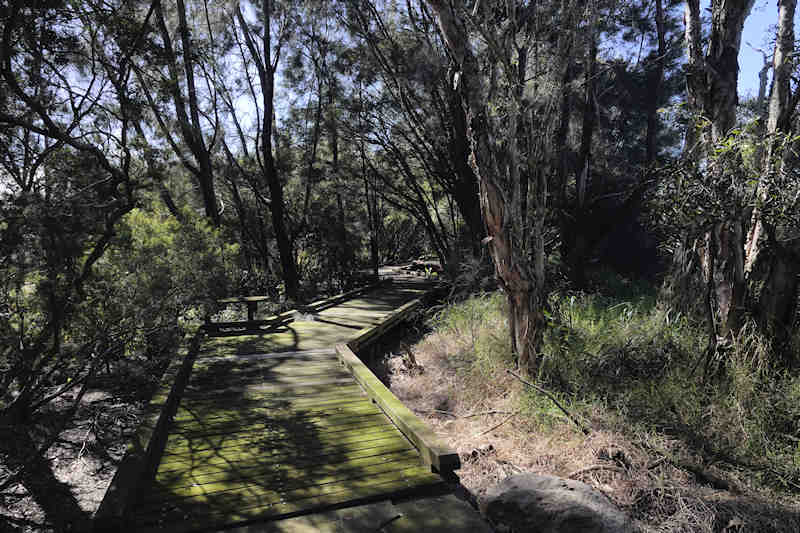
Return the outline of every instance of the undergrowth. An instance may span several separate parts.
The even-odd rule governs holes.
[[[646,283],[608,278],[596,280],[590,292],[565,292],[551,295],[549,321],[537,382],[551,392],[570,411],[586,420],[593,428],[611,429],[628,435],[633,442],[653,441],[647,435],[661,435],[661,442],[678,442],[673,450],[651,450],[658,454],[678,454],[721,466],[735,478],[738,485],[757,490],[777,490],[784,494],[800,492],[800,376],[771,368],[767,342],[751,327],[746,327],[714,363],[718,371],[708,378],[703,376],[704,331],[702,325],[657,305],[656,288]],[[482,388],[509,384],[505,370],[515,366],[509,337],[505,298],[500,292],[482,293],[442,309],[431,321],[437,333],[456,339],[459,349],[449,357],[467,389],[479,396]],[[549,398],[527,389],[519,395],[519,408],[544,431],[553,424],[569,423]]]

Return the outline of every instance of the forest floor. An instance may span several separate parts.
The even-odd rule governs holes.
[[[386,346],[388,352],[378,369],[394,393],[459,453],[463,465],[457,473],[474,506],[479,509],[487,490],[510,475],[527,472],[555,475],[581,481],[604,493],[632,516],[643,532],[800,532],[800,498],[789,492],[767,488],[751,481],[749,471],[701,461],[692,446],[668,432],[637,430],[623,415],[604,405],[590,404],[578,407],[580,417],[592,430],[586,436],[545,397],[531,400],[529,390],[506,372],[502,365],[485,365],[477,373],[474,366],[482,366],[470,353],[480,341],[481,331],[465,329],[459,333],[425,326]],[[492,326],[492,321],[480,316],[481,327]],[[502,335],[502,328],[496,328],[493,334]]]
[[[74,496],[75,501],[88,519],[99,505],[125,451],[127,443],[139,424],[140,416],[156,383],[143,372],[134,371],[133,365],[111,377],[101,375],[83,397],[72,421],[61,431],[53,444],[44,454],[58,483]],[[39,502],[26,491],[21,483],[0,489],[0,532],[28,533],[52,531],[45,523],[45,509],[50,502]],[[75,395],[68,393],[54,401],[48,411],[44,413],[30,433],[37,444],[41,444],[61,422],[61,416],[71,408]],[[0,480],[9,474],[0,459]]]

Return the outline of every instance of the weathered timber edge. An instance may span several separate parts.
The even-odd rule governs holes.
[[[355,337],[346,344],[353,352],[358,352],[379,339],[382,335],[407,318],[421,307],[423,302],[422,298],[417,298],[405,304],[390,314],[377,325],[364,328],[358,331]]]
[[[347,344],[340,344],[335,347],[340,363],[346,366],[368,395],[385,413],[405,436],[411,441],[418,450],[424,462],[441,474],[446,474],[460,468],[460,462],[459,455],[445,444],[438,436],[401,402],[355,354]]]
[[[143,480],[153,477],[165,445],[170,421],[176,412],[184,388],[189,378],[201,342],[206,333],[202,326],[184,341],[160,381],[157,389],[143,413],[143,419],[127,448],[126,452],[93,518],[93,531],[107,533],[122,531],[126,529],[126,515],[134,503],[138,488]]]

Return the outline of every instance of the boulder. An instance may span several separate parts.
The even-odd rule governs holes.
[[[630,518],[607,497],[584,483],[547,475],[527,473],[509,477],[488,491],[481,508],[486,517],[498,532],[509,533],[632,533],[636,531]]]

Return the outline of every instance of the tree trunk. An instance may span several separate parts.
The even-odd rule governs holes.
[[[479,183],[481,211],[487,232],[488,245],[499,283],[507,296],[512,337],[520,369],[530,375],[536,372],[545,324],[543,312],[544,306],[543,279],[534,279],[525,245],[517,240],[521,232],[519,226],[519,199],[511,191],[519,191],[518,184],[512,182],[514,172],[507,172],[508,166],[520,165],[520,160],[502,160],[509,154],[494,143],[494,135],[502,132],[492,130],[488,107],[491,103],[485,81],[468,40],[464,24],[453,11],[450,3],[445,0],[427,0],[436,14],[442,35],[460,71],[458,81],[464,104],[471,147],[470,163]],[[509,140],[517,135],[516,128],[506,128],[503,132]],[[506,72],[507,77],[516,84],[516,73]],[[518,101],[511,106],[519,114],[521,106]],[[492,56],[491,61],[500,59]]]
[[[780,0],[779,5],[779,17],[775,51],[773,61],[773,69],[774,73],[768,107],[767,129],[766,129],[768,146],[763,166],[765,178],[759,182],[757,196],[760,202],[766,201],[769,191],[769,182],[776,170],[781,170],[788,152],[781,154],[776,153],[782,142],[779,135],[789,133],[791,128],[790,120],[791,114],[791,89],[790,84],[793,67],[792,57],[794,52],[794,17],[797,0]],[[750,273],[759,253],[759,244],[763,231],[760,209],[757,205],[753,212],[746,247],[745,271]],[[777,161],[778,156],[783,156]]]
[[[657,155],[657,137],[659,128],[658,113],[658,106],[661,100],[664,71],[664,64],[667,51],[666,46],[666,33],[662,0],[655,0],[656,14],[655,18],[658,43],[657,54],[652,70],[649,74],[649,85],[651,89],[649,95],[646,137],[646,158],[645,163],[647,168],[655,162]]]
[[[578,162],[575,171],[575,203],[572,215],[572,223],[568,225],[572,233],[571,238],[564,239],[571,243],[567,256],[567,262],[572,282],[577,288],[584,288],[586,283],[585,270],[585,264],[590,252],[589,238],[587,234],[589,221],[587,215],[587,195],[591,195],[590,187],[591,173],[591,148],[596,119],[594,104],[594,80],[596,72],[597,42],[592,29],[587,46],[584,65],[584,92],[581,135]],[[590,24],[595,25],[593,16]]]
[[[686,0],[685,31],[687,51],[687,101],[691,111],[702,118],[704,122],[688,124],[684,152],[686,157],[694,164],[707,155],[716,144],[723,141],[735,124],[738,77],[738,55],[744,21],[752,6],[752,0],[740,2],[712,2],[711,28],[705,57],[702,52],[699,0]],[[705,282],[713,281],[715,289],[715,308],[717,335],[726,336],[740,327],[745,299],[743,213],[733,213],[725,220],[719,220],[713,226],[710,237],[714,240],[714,247],[708,246],[702,251],[705,265],[713,265]],[[721,174],[726,171],[720,166],[712,171],[719,173],[718,179],[732,179]],[[686,272],[682,265],[676,265],[676,272]],[[717,257],[709,258],[708,253],[715,253]],[[691,275],[700,274],[695,270]]]
[[[281,264],[286,296],[289,300],[297,300],[299,293],[299,282],[292,245],[285,224],[285,204],[283,196],[283,187],[275,165],[272,144],[274,109],[274,77],[280,52],[278,51],[273,63],[271,44],[272,0],[262,0],[263,32],[262,51],[258,51],[248,25],[239,7],[236,11],[236,16],[244,36],[246,45],[259,74],[262,101],[261,146],[261,162],[263,177],[270,194],[270,212]]]
[[[478,181],[469,164],[469,158],[470,150],[466,118],[460,94],[456,91],[448,90],[449,104],[453,122],[453,140],[450,147],[452,162],[455,168],[457,184],[452,190],[452,194],[469,233],[472,252],[475,257],[480,257],[480,243],[485,235],[485,228],[481,219]]]
[[[800,249],[794,248],[787,248],[775,242],[770,248],[774,253],[759,301],[759,315],[762,329],[771,336],[773,348],[777,354],[784,354],[784,363],[791,368],[797,365],[797,355],[793,353],[788,343],[790,340],[797,308],[798,288],[800,281]]]
[[[196,166],[184,160],[184,165],[196,179],[200,189],[206,214],[214,226],[219,226],[220,218],[216,203],[216,196],[214,188],[214,179],[209,150],[204,141],[200,121],[200,114],[194,78],[194,55],[192,43],[187,24],[185,3],[181,0],[177,0],[177,10],[180,36],[183,53],[184,72],[188,91],[188,105],[189,111],[187,115],[187,102],[181,92],[176,55],[162,9],[161,2],[157,2],[154,11],[166,54],[169,77],[169,89],[182,137],[195,160]],[[160,113],[157,108],[153,106],[153,113]],[[171,139],[170,132],[164,132],[167,137]]]

